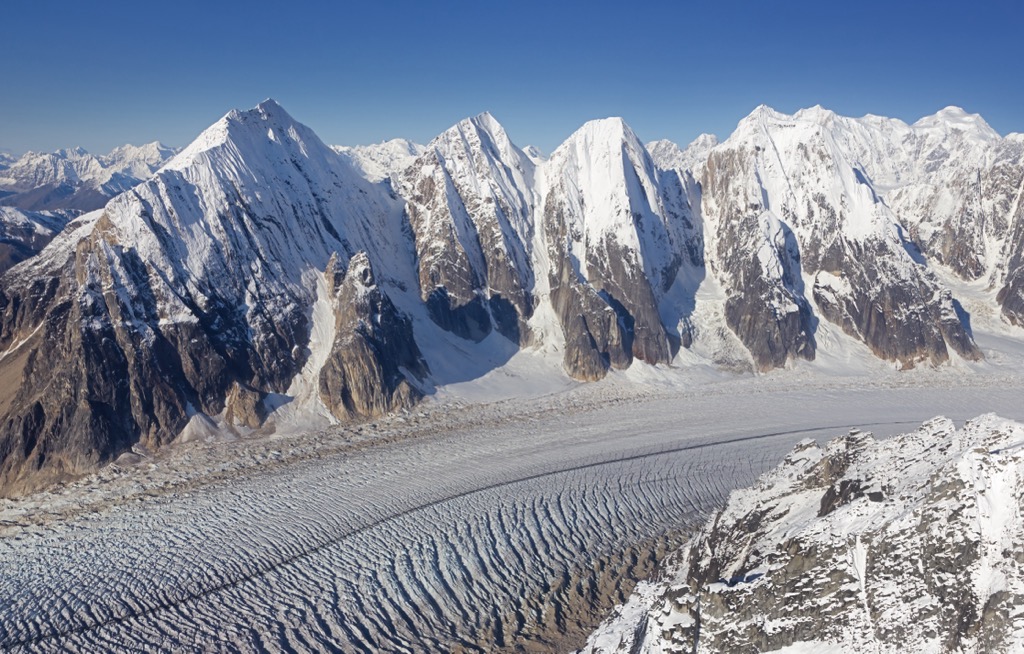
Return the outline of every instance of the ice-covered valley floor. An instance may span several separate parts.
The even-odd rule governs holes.
[[[309,651],[568,651],[582,645],[591,629],[630,594],[635,580],[651,576],[661,559],[737,487],[747,486],[807,437],[823,440],[858,426],[881,436],[903,432],[938,414],[960,421],[988,412],[1024,420],[1019,376],[937,371],[846,378],[788,372],[755,378],[713,379],[615,376],[601,383],[548,388],[535,398],[469,403],[453,393],[414,412],[367,424],[298,435],[181,444],[150,458],[143,454],[52,492],[0,503],[0,649],[19,651]]]

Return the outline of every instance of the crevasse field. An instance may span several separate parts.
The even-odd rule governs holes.
[[[584,644],[587,634],[643,579],[653,576],[666,555],[735,488],[745,486],[776,464],[802,438],[826,439],[856,426],[882,436],[911,430],[931,416],[945,415],[959,422],[987,411],[1024,420],[1020,381],[1016,373],[954,369],[846,377],[804,370],[746,379],[678,371],[618,374],[596,385],[553,384],[526,353],[479,381],[448,388],[419,410],[373,423],[304,434],[180,444],[154,457],[133,456],[60,490],[0,504],[0,648],[16,651],[189,650],[224,651],[569,651]]]

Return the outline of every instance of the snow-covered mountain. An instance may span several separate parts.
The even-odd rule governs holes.
[[[706,133],[700,135],[684,149],[680,148],[676,143],[668,140],[660,140],[649,142],[646,146],[653,160],[659,168],[698,171],[702,168],[710,152],[719,142],[715,135]]]
[[[6,488],[82,472],[132,446],[156,447],[215,416],[250,427],[261,422],[269,393],[285,393],[303,373],[309,359],[314,305],[327,302],[326,343],[315,353],[322,358],[305,387],[332,395],[324,402],[337,416],[393,410],[396,403],[417,397],[415,374],[423,374],[409,324],[390,306],[389,290],[414,283],[412,246],[399,203],[377,189],[274,102],[268,101],[249,111],[229,113],[145,182],[73,224],[39,255],[7,274],[0,302],[4,315],[0,332],[8,374],[20,375],[22,383],[6,390],[0,478]],[[360,257],[358,278],[345,273],[358,253]]]
[[[1019,508],[1024,495],[1024,425],[987,414],[957,429],[951,420],[936,417],[917,431],[883,441],[856,431],[821,446],[805,441],[776,469],[751,488],[733,492],[726,507],[714,515],[684,549],[679,560],[661,582],[646,584],[590,638],[584,653],[625,653],[754,651],[829,652],[1009,652],[1024,649],[1024,529]]]
[[[368,179],[375,182],[384,180],[403,171],[418,157],[426,150],[425,146],[403,139],[398,138],[376,144],[357,146],[331,146],[334,150],[348,159],[350,163]]]
[[[534,272],[532,258],[534,232],[534,163],[510,140],[503,127],[488,113],[462,121],[433,140],[422,154],[401,175],[397,191],[406,199],[408,216],[415,237],[420,293],[434,321],[445,329],[473,341],[481,341],[494,329],[515,343],[528,343],[531,334],[526,324],[533,312]]]
[[[791,153],[794,136],[827,144],[826,157],[854,170],[857,185],[867,188],[891,213],[891,220],[901,229],[900,239],[911,242],[929,262],[965,281],[982,280],[998,292],[1005,317],[1018,324],[1024,324],[1024,302],[1018,274],[1021,230],[1016,229],[1024,212],[1024,136],[1015,133],[1001,138],[981,117],[951,106],[909,125],[899,120],[870,115],[860,118],[843,117],[818,106],[787,116],[763,107],[743,121],[731,141],[740,136],[749,140],[757,130],[753,118],[760,114],[765,143],[755,143],[755,147],[790,144],[778,151],[780,175],[806,183],[805,164]],[[943,358],[937,337],[932,336],[919,352],[930,350],[929,356]],[[834,199],[850,200],[846,190],[831,198],[828,189],[817,189],[835,209]],[[944,332],[944,338],[952,337],[953,351],[968,349],[959,335]],[[880,346],[860,328],[857,335],[876,350]],[[852,205],[843,212],[844,217],[856,211]],[[930,294],[929,284],[924,284],[922,295]],[[762,150],[763,156],[776,156],[769,150]],[[905,359],[907,352],[890,358]],[[770,200],[781,202],[777,192]],[[825,281],[822,292],[831,290]]]
[[[832,125],[836,115],[817,107],[788,116],[762,106],[742,121],[731,137],[711,151],[701,175],[703,216],[707,221],[715,271],[729,295],[724,311],[730,328],[741,338],[762,370],[778,366],[795,357],[815,358],[817,322],[823,317],[866,345],[878,356],[909,367],[922,360],[945,362],[951,350],[968,359],[980,356],[951,294],[933,275],[917,246],[910,239],[896,214],[884,201],[855,157],[851,157],[843,127]]]
[[[897,198],[909,198],[937,169],[948,183],[960,173],[993,180],[984,207],[985,237],[973,246],[992,288],[965,287],[975,307],[1002,305],[1008,323],[1024,311],[1024,222],[1015,136],[1000,138],[976,119],[948,110],[912,126],[880,118],[844,119],[818,107],[789,116],[758,107],[724,143],[703,135],[684,151],[665,141],[645,147],[621,118],[589,121],[546,158],[519,148],[489,113],[461,121],[423,147],[399,140],[365,148],[331,149],[271,100],[249,111],[232,111],[169,161],[160,146],[117,150],[102,161],[77,151],[61,154],[65,179],[102,165],[135,175],[160,166],[148,179],[73,222],[38,255],[14,267],[0,281],[0,375],[12,380],[0,394],[0,487],[10,491],[87,470],[138,444],[149,447],[216,429],[266,431],[313,416],[320,422],[376,415],[407,406],[441,384],[478,377],[525,347],[561,363],[568,376],[590,381],[631,365],[715,365],[763,371],[819,356],[878,358],[902,367],[979,359],[967,313],[941,280],[958,280],[954,260],[934,253],[943,241],[922,237],[938,209],[905,218]],[[59,225],[11,214],[41,244]],[[950,221],[967,220],[951,209]]]
[[[51,153],[28,152],[19,158],[6,161],[0,171],[0,203],[29,211],[58,210],[85,212],[100,208],[113,196],[130,188],[149,176],[174,154],[175,150],[156,142],[141,146],[123,145],[106,155],[95,156],[80,148],[64,149]]]
[[[692,216],[690,198],[676,176],[663,177],[633,131],[618,117],[586,123],[552,154],[544,168],[542,213],[551,301],[565,338],[564,366],[571,375],[585,379],[602,378],[609,367],[627,368],[635,357],[652,364],[671,362],[682,342],[689,343],[689,333],[679,325],[684,322],[684,307],[673,305],[672,290],[683,270],[703,265],[698,253],[688,246],[700,240]]]

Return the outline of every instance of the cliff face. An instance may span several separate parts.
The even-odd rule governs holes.
[[[444,329],[478,342],[494,329],[517,345],[531,341],[527,323],[534,310],[532,291],[534,284],[530,249],[534,231],[533,162],[510,141],[502,126],[487,113],[461,122],[435,139],[402,175],[399,190],[405,200],[415,238],[420,292],[433,320]]]
[[[951,420],[936,418],[914,432],[881,442],[864,433],[850,433],[821,447],[806,441],[753,487],[732,493],[726,508],[714,515],[684,550],[670,578],[631,600],[634,607],[605,623],[588,652],[766,652],[797,644],[820,651],[905,651],[972,652],[1015,651],[1024,644],[1024,576],[1021,572],[1024,530],[1018,507],[1024,497],[1024,426],[989,415],[976,419],[957,431]]]
[[[368,256],[360,251],[349,262],[347,271],[339,269],[340,262],[336,256],[329,262],[327,270],[329,292],[334,298],[336,319],[335,328],[336,338],[319,376],[319,391],[321,399],[335,417],[342,419],[357,417],[376,417],[413,405],[423,395],[411,382],[426,377],[429,371],[415,342],[410,319],[397,310],[387,294],[378,286]]]

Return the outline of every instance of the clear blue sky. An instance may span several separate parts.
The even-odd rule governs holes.
[[[818,103],[845,115],[882,114],[912,121],[952,103],[982,114],[998,132],[1024,131],[1024,1],[912,3],[808,1],[626,2],[359,2],[192,2],[5,0],[2,15],[5,62],[0,89],[0,148],[17,153],[78,145],[102,153],[120,143],[158,140],[182,146],[231,108],[248,108],[271,96],[329,143],[356,144],[403,136],[424,142],[462,118],[489,109],[521,146],[532,142],[548,152],[587,119],[620,114],[644,140],[668,138],[684,144],[704,130],[726,136],[740,119],[761,102],[787,112]]]

